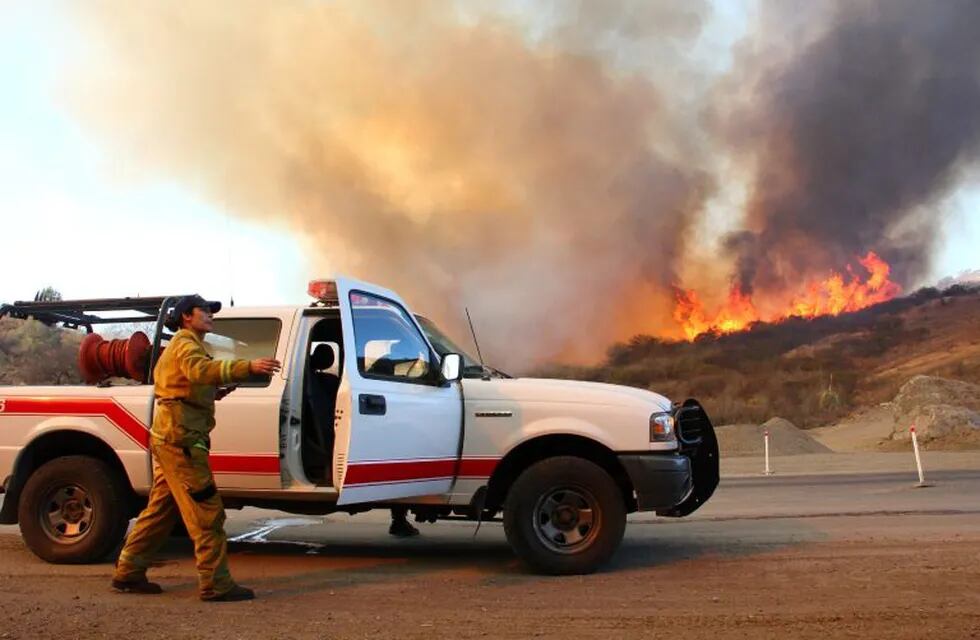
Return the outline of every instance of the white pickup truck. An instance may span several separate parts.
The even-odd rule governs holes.
[[[711,422],[696,400],[677,405],[656,393],[624,386],[561,380],[513,378],[472,360],[429,320],[411,313],[396,293],[364,282],[341,278],[311,282],[312,303],[305,307],[228,308],[219,314],[206,341],[215,358],[252,358],[273,355],[284,364],[280,374],[247,382],[218,404],[210,457],[221,495],[229,509],[249,505],[305,514],[352,513],[403,504],[422,522],[442,519],[503,520],[507,539],[519,557],[536,571],[558,574],[590,572],[609,558],[620,544],[629,512],[650,510],[673,518],[690,514],[710,497],[718,483],[718,448]],[[162,323],[175,297],[17,303],[0,307],[0,316],[28,318],[90,333],[105,323],[149,328],[151,346],[140,383],[112,378],[94,385],[0,387],[0,477],[3,497],[0,524],[18,523],[27,546],[38,556],[52,562],[80,563],[102,560],[117,548],[150,487],[149,427],[154,409],[152,367],[170,336]]]

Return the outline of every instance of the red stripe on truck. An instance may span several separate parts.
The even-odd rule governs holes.
[[[111,398],[67,398],[45,397],[5,397],[3,415],[38,416],[68,416],[101,417],[106,419],[144,450],[149,450],[150,433],[147,425]],[[219,453],[210,455],[211,469],[216,473],[231,473],[249,475],[279,474],[280,470],[278,454],[231,454]]]
[[[112,398],[7,397],[2,415],[69,416],[101,417],[106,419],[144,450],[148,450],[150,437],[148,426]],[[348,464],[344,485],[421,481],[452,477],[456,471],[456,459],[449,458],[430,460],[386,461]],[[209,455],[213,473],[253,475],[272,475],[280,473],[280,461],[277,454],[239,454],[218,453]],[[499,458],[486,458],[463,458],[459,465],[459,478],[489,478],[499,462]]]
[[[344,486],[434,480],[452,478],[456,472],[456,458],[446,458],[444,459],[361,462],[348,464],[344,480]],[[459,465],[459,478],[490,478],[500,458],[464,458]]]
[[[489,478],[493,473],[501,458],[463,458],[460,465],[459,477],[464,478]]]
[[[439,459],[437,460],[419,460],[391,461],[363,463],[352,463],[348,465],[344,480],[344,486],[363,484],[432,480],[444,478],[450,478],[455,474],[456,463],[455,459]]]
[[[221,454],[210,454],[209,459],[213,473],[233,473],[253,475],[278,475],[280,471],[280,464],[278,454],[258,455]]]
[[[49,397],[7,397],[4,414],[51,416],[71,416],[104,417],[143,449],[149,449],[149,431],[145,425],[123,407],[111,399],[95,398],[78,398],[72,399]]]

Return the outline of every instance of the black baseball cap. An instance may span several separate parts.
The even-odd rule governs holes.
[[[189,313],[195,308],[200,308],[208,310],[213,314],[219,312],[222,307],[221,301],[209,301],[197,294],[180,297],[168,315],[165,326],[172,331],[176,331],[180,329],[181,325],[181,318],[183,314]]]

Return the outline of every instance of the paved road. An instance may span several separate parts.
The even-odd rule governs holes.
[[[733,526],[743,533],[755,531],[778,545],[782,533],[796,538],[810,531],[814,540],[830,536],[839,539],[864,535],[897,535],[925,523],[943,522],[942,518],[920,518],[924,516],[961,516],[969,528],[980,515],[980,470],[966,471],[942,471],[931,474],[928,487],[919,488],[906,473],[724,478],[707,506],[685,519],[660,518],[648,513],[632,514],[623,547],[628,551],[617,556],[617,563],[626,566],[630,548],[639,549],[653,540],[657,543],[682,540],[695,533],[726,547]],[[464,555],[468,547],[477,555],[491,552],[505,559],[509,554],[500,523],[483,523],[478,532],[474,522],[441,522],[435,525],[420,524],[424,536],[410,540],[393,540],[386,534],[387,512],[379,511],[351,516],[337,514],[325,517],[299,516],[251,508],[230,512],[227,528],[232,539],[246,546],[277,542],[306,548],[309,553],[333,554],[339,546],[356,553],[360,544],[361,551],[410,556],[415,552],[438,554],[447,543]],[[1,526],[0,534],[18,535],[15,526]],[[779,521],[763,524],[756,520]]]
[[[864,515],[980,515],[980,471],[941,471],[930,476],[930,485],[922,488],[916,486],[914,479],[902,473],[724,478],[716,493],[703,508],[688,518],[668,519],[645,513],[630,515],[627,540],[686,532],[695,523],[720,520],[805,519],[821,516],[838,517]],[[352,516],[302,517],[255,509],[229,513],[229,531],[241,540],[280,540],[324,545],[356,539],[387,542],[385,531],[387,512],[374,512]],[[437,532],[441,538],[464,544],[474,541],[475,523],[453,523],[422,527],[426,535],[418,544]],[[499,524],[489,523],[482,526],[475,540],[503,540]],[[655,534],[637,526],[647,524],[658,526]]]
[[[498,523],[485,523],[475,537],[473,524],[452,522],[424,526],[421,538],[397,541],[387,536],[384,512],[355,516],[301,517],[251,509],[229,514],[233,571],[239,580],[259,590],[259,601],[210,607],[195,601],[194,574],[187,542],[170,543],[153,575],[168,589],[161,597],[125,597],[106,591],[111,565],[55,566],[42,563],[27,552],[11,527],[0,527],[0,638],[85,636],[198,637],[461,637],[712,638],[826,637],[957,638],[980,636],[980,471],[939,471],[931,476],[932,488],[915,488],[908,474],[860,474],[825,476],[783,476],[725,479],[711,502],[691,518],[673,520],[633,515],[622,547],[606,570],[591,576],[552,578],[528,574],[511,554]]]
[[[934,472],[929,479],[930,486],[921,488],[905,473],[724,478],[712,499],[699,511],[685,519],[660,518],[648,513],[631,514],[623,552],[617,555],[616,565],[626,566],[632,551],[656,542],[652,552],[658,552],[661,543],[677,544],[695,533],[708,544],[731,545],[730,534],[735,527],[742,534],[778,545],[783,534],[794,540],[860,537],[866,535],[898,535],[924,525],[944,527],[942,516],[958,516],[969,530],[980,517],[980,470]],[[466,557],[470,548],[476,556],[489,553],[510,560],[500,523],[483,523],[478,532],[475,523],[449,522],[421,526],[424,535],[412,540],[393,540],[386,534],[387,512],[379,511],[351,516],[337,514],[325,517],[299,516],[251,508],[229,512],[228,532],[242,549],[276,542],[305,548],[308,553],[334,554],[339,547],[360,555],[372,552],[409,557],[416,553],[440,555],[447,544]],[[1,526],[0,534],[18,535],[15,526]]]

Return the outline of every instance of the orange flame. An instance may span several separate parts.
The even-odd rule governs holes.
[[[760,314],[751,297],[736,286],[732,287],[725,302],[717,312],[710,317],[694,290],[675,289],[675,306],[673,316],[681,326],[687,338],[691,340],[704,333],[726,334],[743,330],[756,321],[777,322],[792,316],[808,318],[824,315],[834,315],[857,310],[891,299],[900,293],[901,289],[899,285],[889,280],[890,266],[875,253],[870,250],[866,256],[857,260],[868,273],[866,280],[855,274],[851,266],[847,266],[848,280],[842,274],[834,272],[825,280],[808,284],[802,294],[793,296],[784,308],[771,313]]]

